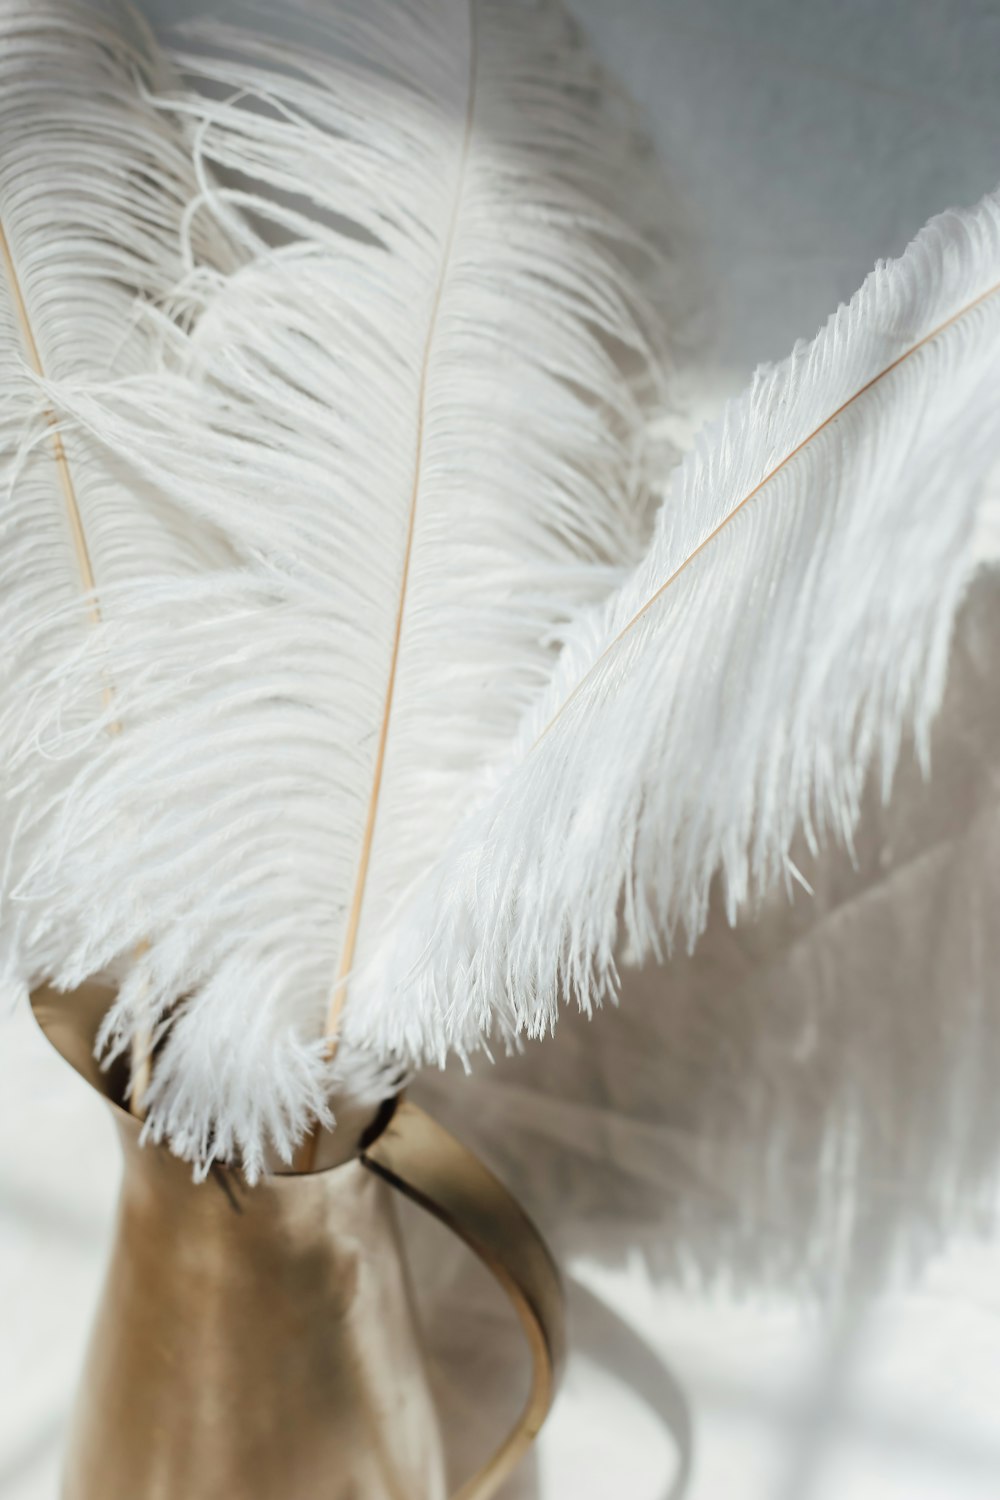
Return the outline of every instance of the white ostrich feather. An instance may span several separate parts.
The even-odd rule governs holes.
[[[921,752],[944,685],[953,617],[971,569],[971,543],[984,477],[1000,455],[1000,197],[993,194],[972,211],[947,213],[928,224],[898,262],[880,265],[810,344],[799,345],[784,364],[762,371],[674,473],[645,559],[605,605],[584,615],[570,635],[551,683],[522,722],[515,746],[436,869],[398,914],[376,961],[354,979],[344,1030],[354,1042],[417,1060],[477,1046],[490,1029],[538,1034],[553,1025],[563,993],[588,1006],[615,989],[615,946],[623,933],[637,958],[668,945],[679,928],[693,941],[704,925],[711,882],[721,877],[731,914],[778,878],[799,878],[787,854],[794,831],[802,825],[814,850],[826,832],[850,842],[866,770],[877,761],[887,792],[904,730],[913,727]]]
[[[270,7],[245,8],[245,26],[199,26],[177,57],[189,83],[166,102],[193,135],[199,180],[183,233],[212,222],[239,247],[239,268],[221,272],[185,238],[185,273],[165,317],[146,323],[160,345],[156,370],[64,396],[67,423],[125,466],[154,505],[220,541],[240,562],[206,562],[188,583],[121,598],[115,644],[116,710],[130,729],[75,762],[15,885],[19,906],[46,936],[40,968],[66,986],[107,968],[122,980],[107,1039],[116,1047],[159,1019],[163,1037],[148,1098],[150,1132],[200,1163],[238,1153],[252,1176],[270,1142],[285,1157],[337,1087],[377,1090],[395,1059],[352,1047],[328,1056],[352,970],[376,953],[390,914],[431,867],[546,681],[568,620],[599,600],[641,553],[648,506],[644,460],[649,397],[657,392],[659,333],[630,268],[641,251],[610,209],[629,142],[601,104],[593,69],[556,7],[491,0],[294,0],[282,8],[283,41],[269,28]],[[18,727],[23,760],[41,721],[58,744],[52,707]],[[132,829],[128,843],[116,835],[110,809]]]
[[[29,911],[14,896],[97,723],[109,754],[123,727],[113,638],[120,616],[118,593],[145,593],[152,579],[181,581],[221,554],[218,541],[139,488],[113,455],[65,419],[67,405],[91,384],[147,369],[155,346],[137,318],[137,304],[165,297],[183,271],[179,230],[195,177],[179,130],[144,97],[168,76],[149,36],[112,6],[57,0],[8,0],[0,14],[0,631],[5,645],[0,666],[0,811],[0,970],[10,980],[44,974],[54,954],[48,933],[69,944],[86,921],[85,901],[72,910]],[[127,843],[123,811],[108,807],[104,817]],[[209,254],[209,240],[200,233],[199,253]]]

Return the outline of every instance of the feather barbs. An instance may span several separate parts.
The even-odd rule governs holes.
[[[555,1022],[560,996],[574,995],[587,1007],[615,988],[615,949],[623,934],[634,957],[660,952],[681,929],[692,943],[703,927],[712,883],[722,878],[731,919],[786,872],[790,841],[800,828],[815,852],[825,833],[849,842],[873,761],[887,789],[907,728],[921,751],[944,681],[952,620],[970,572],[977,505],[1000,448],[995,392],[1000,378],[1000,196],[991,195],[975,208],[932,220],[899,262],[883,264],[809,345],[800,345],[783,365],[762,371],[674,472],[647,555],[603,608],[582,613],[545,690],[526,715],[510,752],[423,891],[412,897],[363,980],[364,1000],[350,1022],[357,1042],[417,1059],[475,1047],[491,1022],[504,1034],[541,1034]]]
[[[677,566],[622,627],[541,730],[531,749],[537,746],[609,657],[677,579],[724,530],[748,504],[755,500],[769,483],[857,401],[962,318],[970,315],[982,304],[1000,294],[1000,282],[981,293],[897,357],[849,397],[806,436],[750,490],[732,508]]]
[[[186,34],[176,59],[185,81],[149,95],[150,107],[188,142],[195,180],[178,216],[179,272],[158,303],[150,367],[60,392],[62,419],[113,458],[147,504],[219,547],[190,580],[161,575],[144,593],[114,588],[115,671],[129,728],[114,757],[95,745],[65,770],[46,836],[35,840],[16,895],[30,922],[63,910],[69,936],[48,938],[44,967],[67,983],[99,962],[121,978],[107,1033],[111,1047],[127,1046],[143,1015],[164,1032],[149,1095],[149,1130],[200,1161],[237,1154],[253,1175],[269,1142],[286,1158],[312,1118],[327,1120],[338,1088],[385,1088],[398,1063],[344,1043],[340,1007],[404,893],[431,867],[538,690],[573,616],[639,555],[648,509],[646,414],[662,388],[656,320],[630,266],[638,236],[616,215],[616,165],[632,148],[628,131],[601,118],[595,70],[557,7],[462,0],[288,0],[277,37],[271,7],[250,3],[234,28],[208,22]],[[121,810],[137,833],[126,849],[105,823],[108,806]],[[228,265],[200,253],[198,235],[233,248]]]

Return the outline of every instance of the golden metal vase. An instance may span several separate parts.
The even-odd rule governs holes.
[[[41,989],[32,999],[37,1020],[53,1045],[111,1103],[124,1154],[124,1174],[112,1255],[82,1377],[67,1453],[62,1500],[444,1500],[446,1493],[441,1439],[424,1365],[391,1195],[400,1190],[455,1230],[498,1277],[520,1316],[534,1360],[531,1395],[522,1417],[485,1469],[462,1486],[454,1500],[488,1500],[516,1464],[541,1426],[554,1393],[563,1347],[562,1299],[557,1272],[541,1237],[515,1201],[478,1159],[420,1110],[403,1099],[389,1104],[345,1161],[304,1174],[274,1174],[250,1188],[238,1172],[218,1168],[200,1185],[187,1166],[159,1147],[139,1144],[140,1126],[119,1104],[115,1078],[101,1073],[93,1060],[93,1040],[109,991],[87,985],[70,997]]]

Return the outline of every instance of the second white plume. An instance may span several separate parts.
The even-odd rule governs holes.
[[[637,957],[660,950],[681,928],[692,941],[704,926],[711,882],[721,877],[731,913],[777,878],[796,879],[787,851],[799,826],[815,849],[824,832],[849,841],[866,773],[876,761],[888,789],[904,732],[912,727],[921,750],[944,684],[953,618],[973,563],[970,545],[986,475],[1000,457],[1000,196],[991,195],[972,211],[946,213],[929,224],[898,261],[878,266],[849,305],[779,367],[763,370],[674,473],[644,561],[605,605],[580,617],[550,683],[524,720],[514,753],[494,767],[479,808],[458,831],[447,856],[399,916],[376,961],[357,981],[346,1030],[358,1042],[415,1059],[478,1046],[491,1029],[538,1034],[553,1025],[563,994],[588,1006],[615,988],[615,948],[623,932]]]

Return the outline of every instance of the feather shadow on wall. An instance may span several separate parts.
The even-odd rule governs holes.
[[[826,833],[851,841],[867,769],[876,760],[888,788],[906,725],[923,748],[941,692],[982,481],[1000,451],[1000,210],[995,199],[936,220],[784,365],[763,372],[669,478],[649,536],[663,340],[635,263],[643,254],[612,202],[629,142],[600,104],[591,67],[554,9],[494,3],[345,4],[332,12],[301,0],[287,8],[298,28],[279,44],[261,7],[241,28],[198,28],[173,58],[185,85],[143,84],[136,94],[189,148],[196,183],[177,231],[183,270],[141,319],[148,362],[100,386],[43,375],[47,407],[207,551],[195,570],[96,584],[101,616],[43,660],[1,727],[18,779],[4,790],[15,816],[5,888],[8,970],[20,981],[110,973],[121,986],[105,1035],[112,1049],[154,1031],[159,1042],[148,1104],[150,1131],[201,1164],[239,1152],[252,1175],[270,1142],[285,1158],[339,1087],[374,1096],[399,1069],[551,1026],[564,992],[588,1007],[613,990],[619,933],[640,958],[704,927],[713,877],[723,872],[728,910],[799,874],[789,851],[797,828],[813,852]]]

